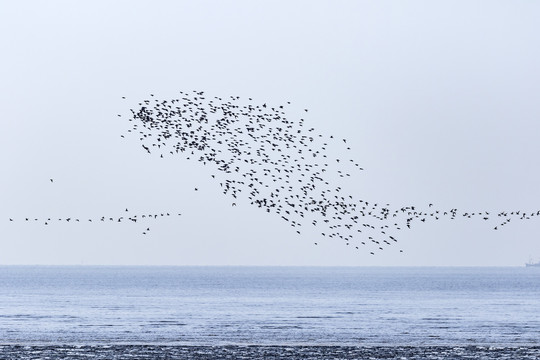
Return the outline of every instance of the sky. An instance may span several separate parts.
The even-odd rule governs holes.
[[[0,209],[0,264],[193,265],[448,266],[522,266],[529,258],[540,259],[540,218],[514,222],[497,231],[483,221],[447,220],[422,224],[399,233],[399,244],[373,255],[309,233],[299,235],[276,216],[269,215],[244,202],[234,207],[209,178],[209,170],[200,164],[173,157],[162,159],[147,155],[136,140],[120,136],[126,132],[129,109],[153,94],[160,99],[176,99],[181,91],[203,91],[210,96],[238,96],[278,106],[290,100],[293,114],[308,108],[304,122],[321,133],[347,139],[354,157],[365,170],[347,183],[347,191],[356,197],[397,206],[434,204],[437,208],[479,211],[540,211],[540,172],[537,161],[540,150],[540,48],[538,44],[540,3],[532,1],[141,1],[31,1],[3,2],[0,12],[0,104],[1,108],[0,163],[2,167]],[[42,218],[93,218],[122,216],[127,208],[132,213],[169,212],[183,215],[147,222],[152,231],[144,236],[144,224],[52,222],[44,227]]]

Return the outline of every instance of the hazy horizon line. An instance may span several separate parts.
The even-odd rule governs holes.
[[[217,264],[209,265],[198,265],[156,264],[0,264],[0,267],[83,267],[253,267],[268,267],[266,268],[275,267],[293,267],[298,268],[302,267],[307,268],[333,268],[337,267],[344,268],[516,268],[527,267],[525,264],[521,265],[259,265],[249,265],[244,264],[230,265]]]

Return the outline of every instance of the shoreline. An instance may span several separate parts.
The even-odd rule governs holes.
[[[451,346],[322,346],[286,345],[282,346],[252,345],[197,346],[167,345],[123,345],[113,344],[91,345],[24,345],[0,345],[0,358],[5,359],[34,359],[38,357],[48,357],[56,359],[131,359],[181,359],[206,360],[237,359],[326,359],[330,358],[343,360],[352,359],[377,358],[392,359],[468,359],[472,358],[531,359],[538,359],[540,355],[540,345],[528,346],[483,346],[473,345]]]

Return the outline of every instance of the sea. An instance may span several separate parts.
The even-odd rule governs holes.
[[[540,359],[540,268],[524,267],[251,267],[83,266],[0,266],[0,359],[495,359]]]

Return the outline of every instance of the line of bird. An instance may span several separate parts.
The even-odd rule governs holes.
[[[131,135],[141,142],[141,148],[148,154],[162,158],[169,156],[179,156],[212,168],[212,178],[218,182],[224,194],[232,197],[232,207],[241,201],[278,216],[301,234],[302,227],[308,224],[319,229],[319,237],[339,239],[357,249],[366,246],[372,254],[398,242],[395,232],[431,220],[463,218],[489,220],[496,216],[501,219],[495,230],[515,219],[525,220],[540,216],[540,212],[504,211],[494,214],[486,211],[476,212],[461,212],[456,209],[438,210],[430,203],[423,211],[417,206],[394,207],[357,198],[345,190],[343,182],[361,173],[364,169],[353,158],[342,156],[351,150],[346,139],[339,139],[318,133],[312,127],[308,127],[303,117],[309,110],[304,108],[295,119],[289,118],[288,113],[291,103],[274,106],[254,102],[252,98],[245,100],[238,96],[220,97],[207,97],[204,91],[180,91],[177,99],[159,100],[152,94],[129,111],[128,121],[132,124],[122,138]]]
[[[181,216],[181,213],[166,212],[141,214],[130,214],[127,208],[125,210],[124,216],[104,216],[93,218],[71,217],[49,217],[45,218],[27,217],[18,219],[16,218],[9,218],[9,222],[34,222],[41,223],[46,226],[56,223],[104,223],[104,222],[141,224],[147,220],[156,220],[160,218],[164,218],[174,216]],[[150,232],[150,227],[145,227],[141,234],[146,235]]]

